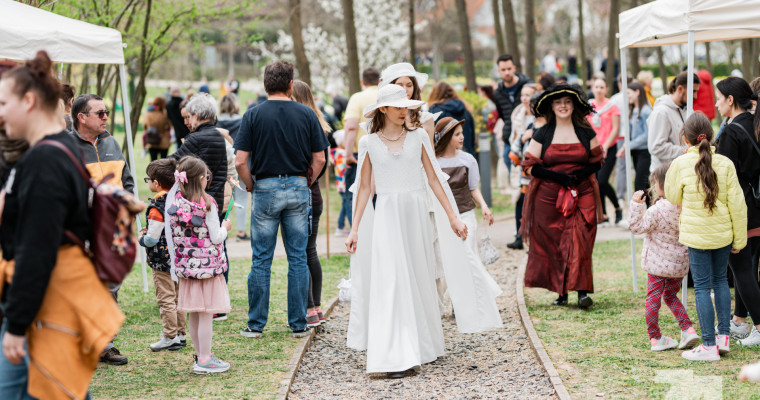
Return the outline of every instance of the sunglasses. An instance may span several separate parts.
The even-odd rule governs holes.
[[[108,110],[102,110],[98,111],[92,111],[84,113],[81,114],[85,114],[88,115],[91,113],[97,115],[97,117],[102,119],[104,115],[105,116],[107,117],[110,115],[110,111]]]

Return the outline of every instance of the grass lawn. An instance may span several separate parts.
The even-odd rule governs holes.
[[[696,398],[687,390],[708,387],[719,387],[722,378],[722,395],[727,399],[760,399],[760,386],[735,380],[742,365],[760,360],[760,348],[741,348],[732,343],[730,353],[718,362],[702,363],[687,361],[681,357],[681,351],[651,352],[644,317],[644,306],[646,294],[646,274],[639,268],[638,293],[632,291],[630,241],[596,243],[594,253],[594,281],[596,292],[592,296],[596,304],[588,311],[583,311],[574,306],[575,292],[570,295],[570,307],[558,307],[550,305],[557,295],[542,289],[526,288],[525,293],[527,307],[535,327],[572,397],[580,399],[595,398],[633,399]],[[679,339],[679,327],[670,310],[663,303],[660,313],[660,326],[664,335]],[[684,374],[693,374],[694,378],[682,379],[682,386],[672,386],[666,378],[657,376],[661,372],[667,373],[679,370]],[[693,292],[690,289],[687,306],[689,317],[700,332]],[[641,250],[640,240],[636,249]]]
[[[153,353],[148,346],[160,338],[161,324],[151,281],[149,292],[143,293],[138,265],[125,282],[119,294],[120,306],[127,318],[115,342],[120,351],[130,359],[126,366],[99,365],[91,384],[93,399],[169,399],[192,398],[247,399],[271,399],[276,395],[280,382],[299,340],[291,338],[287,322],[286,304],[287,260],[276,260],[273,266],[269,320],[263,339],[243,338],[239,333],[247,320],[247,275],[250,269],[250,261],[232,261],[229,288],[233,307],[228,320],[214,323],[214,334],[212,352],[232,365],[229,372],[206,376],[191,373],[193,348],[190,342],[187,347],[175,352],[167,351]],[[337,283],[348,274],[348,257],[336,256],[327,261],[322,259],[323,279],[322,306],[337,295]]]

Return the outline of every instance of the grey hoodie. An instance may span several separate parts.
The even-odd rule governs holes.
[[[648,148],[651,155],[650,171],[653,171],[662,164],[672,160],[683,154],[686,147],[681,138],[681,131],[686,115],[686,111],[678,106],[672,99],[669,93],[660,97],[656,100],[652,111],[647,121],[648,131]]]

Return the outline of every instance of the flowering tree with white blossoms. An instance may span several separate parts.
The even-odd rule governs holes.
[[[403,13],[408,0],[354,0],[354,9],[360,65],[364,68],[371,66],[382,69],[391,64],[402,61],[408,50],[408,32],[407,25],[403,23]],[[334,33],[321,25],[309,22],[303,30],[305,50],[309,60],[313,86],[319,90],[336,93],[346,90],[345,69],[347,62],[344,32],[340,31]],[[258,45],[264,56],[273,58],[280,57],[294,61],[292,36],[283,31],[279,31],[278,43],[266,49],[262,41]],[[341,0],[316,0],[320,7],[329,15],[342,16]]]

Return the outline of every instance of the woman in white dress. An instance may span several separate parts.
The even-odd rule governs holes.
[[[358,350],[367,350],[367,373],[387,373],[391,378],[403,377],[405,371],[432,361],[444,354],[444,343],[435,283],[437,261],[432,244],[436,233],[452,252],[450,269],[453,278],[461,282],[450,288],[460,330],[476,331],[502,325],[493,298],[495,290],[483,277],[484,271],[474,274],[467,266],[475,257],[463,241],[467,236],[467,226],[459,219],[446,178],[434,159],[434,153],[425,129],[407,129],[407,110],[421,107],[422,101],[408,100],[404,89],[396,85],[387,85],[379,90],[377,103],[365,109],[365,116],[372,119],[372,131],[359,142],[359,171],[354,188],[354,224],[345,244],[351,255],[351,310],[348,333],[348,346]],[[437,226],[450,228],[436,230],[428,211],[426,180],[435,194]],[[498,321],[491,321],[489,327],[484,327],[481,309],[486,309],[489,296]],[[375,207],[368,207],[373,178],[377,199]],[[472,314],[477,321],[466,320]],[[466,315],[460,324],[460,313]]]

